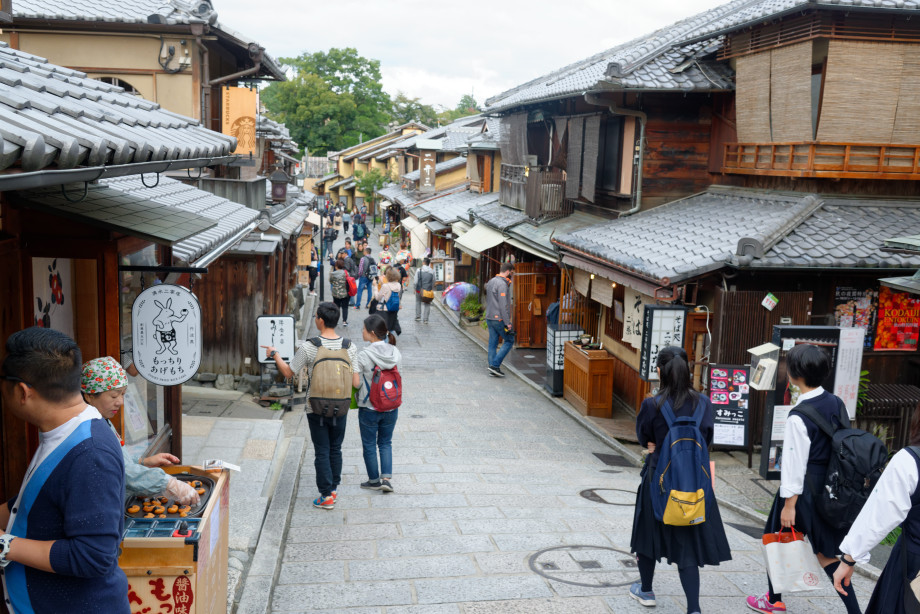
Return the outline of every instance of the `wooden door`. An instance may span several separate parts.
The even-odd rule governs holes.
[[[533,347],[535,331],[532,303],[534,296],[534,287],[535,277],[533,273],[533,263],[516,263],[513,279],[513,289],[514,295],[513,316],[516,335],[516,346],[521,347]]]

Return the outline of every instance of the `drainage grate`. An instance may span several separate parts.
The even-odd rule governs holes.
[[[626,567],[631,568],[637,568],[637,563],[636,559],[632,558],[629,559],[622,559],[621,558],[620,563]]]
[[[577,561],[579,565],[582,569],[601,569],[602,567],[600,563],[597,561],[588,560],[590,561]]]
[[[559,570],[559,566],[555,563],[549,562],[545,563],[541,563],[541,565],[542,569],[547,570]]]
[[[409,417],[416,419],[424,418],[424,416],[422,415],[412,415]]]
[[[618,467],[633,467],[633,465],[624,457],[620,455],[597,453],[593,454],[606,465]]]
[[[617,470],[600,470],[601,473],[612,474],[617,474],[622,473],[621,471]]]

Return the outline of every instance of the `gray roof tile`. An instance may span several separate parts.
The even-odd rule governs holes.
[[[496,200],[496,202],[476,207],[471,210],[471,214],[477,221],[481,221],[501,231],[527,220],[527,215],[522,211],[501,205]]]
[[[498,193],[488,193],[482,194],[467,190],[439,198],[433,202],[424,204],[431,217],[447,225],[459,220],[468,221],[470,212],[473,208],[491,203],[497,203],[499,197]]]
[[[466,158],[462,157],[457,157],[446,161],[436,164],[435,169],[435,174],[437,175],[466,166]],[[420,175],[420,169],[407,173],[403,177],[410,181],[419,181]]]

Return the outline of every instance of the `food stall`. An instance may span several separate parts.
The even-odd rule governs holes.
[[[200,467],[176,466],[163,469],[198,489],[201,501],[198,505],[181,507],[168,500],[129,497],[125,503],[125,531],[119,565],[126,575],[129,583],[129,601],[132,612],[182,614],[225,614],[227,607],[228,532],[229,524],[229,471],[225,469],[204,470]]]

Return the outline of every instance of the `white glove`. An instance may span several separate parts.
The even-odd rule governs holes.
[[[170,479],[166,488],[166,492],[169,497],[175,499],[179,504],[192,506],[200,504],[200,497],[196,490],[188,484],[173,477]]]

